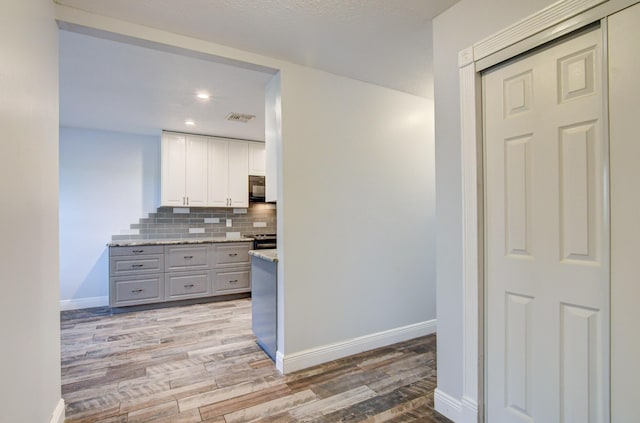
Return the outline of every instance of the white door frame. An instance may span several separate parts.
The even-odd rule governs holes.
[[[461,51],[459,57],[461,148],[463,208],[463,328],[462,397],[459,409],[459,422],[467,423],[484,421],[484,281],[483,196],[482,141],[483,127],[482,112],[481,71],[492,66],[610,15],[640,1],[636,0],[561,0],[515,24]],[[440,399],[436,391],[436,403]]]

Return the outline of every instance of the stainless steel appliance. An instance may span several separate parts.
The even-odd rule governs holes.
[[[255,234],[253,235],[246,235],[246,236],[254,239],[253,246],[253,250],[270,249],[275,249],[277,246],[277,238],[276,234]]]
[[[249,175],[249,202],[265,202],[265,177],[263,176]]]

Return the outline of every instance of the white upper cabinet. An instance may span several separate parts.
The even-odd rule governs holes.
[[[208,167],[207,160],[208,141],[206,137],[188,135],[186,139],[187,148],[186,151],[186,177],[185,192],[187,199],[187,206],[207,206],[207,200]]]
[[[249,150],[249,167],[248,174],[253,175],[264,176],[265,174],[266,166],[265,143],[248,142]]]
[[[241,141],[232,141],[216,138],[210,138],[208,154],[209,158],[208,165],[209,169],[208,192],[208,205],[214,207],[248,207],[248,143]]]
[[[205,206],[207,199],[207,141],[206,137],[195,136],[164,132],[162,136],[161,155],[162,164],[161,177],[161,205],[166,206]]]
[[[230,206],[235,207],[249,207],[248,196],[248,143],[247,142],[231,141],[229,143],[229,192]]]

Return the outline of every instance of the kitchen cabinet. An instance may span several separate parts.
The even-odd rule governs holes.
[[[126,247],[110,248],[110,307],[152,303],[160,301],[164,298],[164,255],[162,246],[146,246],[142,247]]]
[[[238,242],[211,242],[195,244],[180,244],[137,246],[110,246],[110,306],[115,307],[136,305],[250,292],[251,288],[249,251],[253,243],[245,241]]]
[[[208,137],[175,133],[163,132],[162,136],[161,155],[161,202],[163,206],[207,206],[208,162],[207,154],[208,148]]]
[[[248,207],[248,163],[249,151],[247,142],[229,140],[217,138],[209,138],[208,153],[208,166],[209,170],[208,185],[208,206],[215,207]]]
[[[249,150],[248,163],[249,167],[248,171],[249,175],[265,176],[266,166],[266,160],[265,145],[264,143],[250,142],[248,145]]]

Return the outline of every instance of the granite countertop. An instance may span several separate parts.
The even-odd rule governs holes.
[[[214,237],[204,237],[200,238],[165,239],[151,239],[129,240],[117,240],[107,243],[107,247],[121,247],[134,246],[157,245],[195,244],[212,243],[244,242],[252,242],[253,238],[242,237],[238,238]]]
[[[277,263],[278,262],[277,251],[276,249],[266,249],[262,250],[251,250],[249,251],[249,255],[268,261],[275,263]]]

